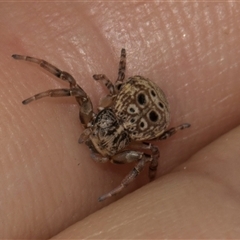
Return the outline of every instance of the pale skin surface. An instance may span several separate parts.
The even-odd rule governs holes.
[[[0,182],[1,186],[0,201],[0,238],[49,238],[59,233],[56,238],[122,239],[187,238],[240,238],[240,175],[239,146],[240,136],[239,119],[240,86],[239,75],[240,47],[239,43],[240,5],[236,3],[172,3],[150,4],[94,3],[89,4],[75,3],[68,4],[42,3],[2,3],[0,8],[1,74],[0,88],[1,106],[1,155]],[[73,75],[79,84],[89,95],[96,107],[100,97],[106,93],[104,87],[92,80],[91,76],[96,73],[105,73],[112,81],[116,79],[120,51],[123,46],[127,51],[127,76],[140,74],[153,80],[164,90],[170,103],[172,120],[171,127],[186,122],[192,123],[192,127],[163,142],[158,142],[161,154],[156,182],[148,183],[146,170],[120,195],[102,203],[96,202],[99,196],[115,187],[131,169],[132,165],[118,166],[110,164],[97,164],[90,159],[88,148],[84,145],[79,145],[77,141],[83,129],[78,121],[78,108],[73,99],[46,99],[23,106],[20,101],[34,94],[52,88],[60,88],[68,86],[30,63],[13,60],[10,56],[15,53],[42,58]],[[124,197],[123,196],[138,188],[138,190]],[[105,205],[110,205],[99,211]]]

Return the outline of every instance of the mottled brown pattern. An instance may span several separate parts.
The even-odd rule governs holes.
[[[165,96],[163,92],[156,84],[145,78],[141,76],[135,76],[129,78],[123,85],[121,89],[116,98],[114,106],[117,118],[121,121],[125,129],[128,130],[130,136],[132,140],[140,141],[149,140],[157,137],[162,134],[169,124],[169,108],[168,103]]]
[[[93,111],[92,103],[90,99],[83,89],[77,84],[75,80],[69,73],[62,71],[53,65],[43,60],[27,56],[12,54],[13,59],[23,60],[35,63],[39,65],[47,71],[64,81],[69,83],[69,88],[47,90],[47,91],[37,94],[23,101],[23,104],[27,104],[35,100],[45,97],[53,97],[74,96],[80,107],[79,116],[81,122],[85,128],[79,139],[79,143],[85,143],[88,147],[94,161],[104,163],[109,161],[113,163],[126,163],[137,162],[135,166],[116,188],[100,197],[98,201],[102,201],[120,192],[138,176],[147,163],[149,163],[149,176],[150,180],[154,179],[157,171],[159,155],[159,151],[157,147],[150,143],[144,141],[155,140],[162,140],[171,136],[180,130],[190,127],[190,124],[186,123],[166,131],[170,121],[169,108],[164,92],[154,83],[148,79],[139,75],[131,77],[124,81],[126,64],[126,51],[122,48],[120,59],[117,79],[114,85],[104,74],[96,74],[92,77],[98,81],[102,81],[104,85],[108,88],[109,94],[102,99],[100,103],[96,115]]]

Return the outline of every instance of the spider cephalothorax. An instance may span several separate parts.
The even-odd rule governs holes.
[[[128,78],[125,82],[126,50],[122,48],[119,66],[118,77],[114,85],[104,74],[93,75],[93,79],[102,81],[109,90],[109,94],[103,98],[99,106],[99,111],[95,114],[93,111],[92,102],[83,89],[77,84],[75,80],[69,73],[62,71],[54,66],[43,60],[27,56],[17,55],[11,55],[15,59],[23,60],[36,63],[57,77],[69,83],[71,88],[49,90],[35,95],[23,101],[23,104],[27,104],[34,100],[49,96],[50,97],[74,96],[80,107],[79,116],[81,122],[85,128],[79,139],[79,143],[85,143],[89,148],[93,159],[97,162],[105,162],[110,161],[114,163],[125,163],[136,162],[136,166],[132,170],[123,180],[120,185],[108,193],[100,197],[98,201],[102,201],[116,194],[133,181],[142,170],[147,162],[149,165],[149,176],[150,180],[154,179],[158,165],[159,151],[157,147],[147,141],[166,139],[178,131],[190,127],[190,124],[186,123],[174,128],[166,130],[169,124],[169,107],[164,92],[154,83],[148,79],[138,75]]]

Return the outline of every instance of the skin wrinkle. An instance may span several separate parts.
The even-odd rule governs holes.
[[[130,222],[133,223],[130,225],[133,226],[134,226],[134,222],[140,219],[146,219],[143,214],[140,214],[138,218],[136,220],[136,217],[132,213],[128,216],[131,216],[133,220],[131,222],[127,221],[124,218],[124,221],[120,221],[118,223],[114,228],[107,228],[107,232],[106,233],[110,234],[110,232],[112,236],[116,235],[118,226],[119,228],[122,226],[126,224],[126,226],[128,226]],[[98,236],[98,238],[102,238],[102,237],[105,233],[101,231],[96,231],[98,232],[94,234],[87,237],[88,238],[93,238],[94,236]],[[148,230],[148,233],[151,234],[151,228],[150,228],[146,225],[142,223]],[[194,178],[196,177],[196,173],[191,172],[191,174],[193,177]],[[184,211],[191,212],[191,209],[181,209]],[[125,236],[124,232],[122,236],[122,234],[118,235],[121,238]],[[217,228],[218,224],[217,223],[215,225],[216,231],[217,233]],[[181,183],[180,187],[184,189],[184,184],[182,185]],[[206,215],[206,220],[208,219],[208,215]],[[188,181],[186,176],[185,178],[189,183],[189,179]],[[152,206],[153,209],[154,207],[154,205],[150,205]],[[144,209],[144,206],[142,206],[142,209]],[[169,220],[171,223],[173,222],[169,219]],[[131,236],[132,230],[130,234],[129,236]],[[202,236],[204,237],[204,231]],[[155,213],[157,217],[157,215],[159,214]],[[186,225],[190,223],[187,223],[186,221]],[[204,230],[205,228],[203,227],[202,229]],[[157,206],[157,201],[155,201],[156,203]],[[164,229],[164,226],[161,227]],[[180,232],[179,231],[180,236],[179,237],[181,236]],[[103,235],[98,235],[98,234],[102,234]],[[135,211],[136,213],[136,210],[132,210]],[[155,230],[156,232],[156,229],[152,229]],[[199,177],[201,175],[200,173]],[[219,182],[218,185],[220,185]],[[135,237],[137,236],[135,235],[134,235]],[[124,226],[123,229],[125,228]],[[173,195],[172,197],[174,197]],[[163,200],[162,198],[161,200]],[[141,234],[140,232],[139,234]],[[152,218],[152,215],[151,216]],[[120,222],[120,225],[119,223]],[[201,229],[201,226],[200,227]]]
[[[100,237],[101,239],[101,235],[104,234],[108,234],[108,233],[112,235],[117,235],[114,233],[117,233],[119,228],[125,228],[127,226],[134,224],[134,222],[135,222],[141,219],[145,219],[143,218],[146,217],[146,214],[144,213],[140,215],[138,213],[138,217],[136,217],[132,216],[131,220],[129,219],[130,220],[125,219],[120,223],[117,224],[110,228],[108,228],[106,232],[100,231],[94,234],[87,237],[86,239],[93,239],[95,237]],[[149,227],[148,230],[150,231]]]

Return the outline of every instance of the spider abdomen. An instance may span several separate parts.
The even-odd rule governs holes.
[[[138,76],[130,77],[122,86],[120,91],[116,97],[114,105],[114,110],[117,118],[123,125],[124,129],[128,132],[131,139],[137,141],[149,140],[157,137],[162,134],[169,124],[169,107],[165,95],[161,89],[157,85],[146,78],[136,75]]]

